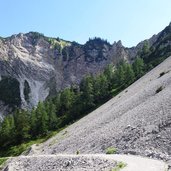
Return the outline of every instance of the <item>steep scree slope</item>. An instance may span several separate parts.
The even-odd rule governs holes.
[[[115,97],[88,115],[62,131],[54,137],[39,146],[33,146],[28,155],[37,154],[47,154],[70,153],[75,154],[77,150],[81,153],[105,153],[105,150],[109,147],[115,147],[119,153],[126,153],[142,155],[162,159],[169,159],[171,156],[171,87],[171,56],[162,63]]]

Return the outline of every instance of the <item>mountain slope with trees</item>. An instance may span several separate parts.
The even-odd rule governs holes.
[[[106,67],[111,64],[116,67],[121,61],[126,61],[131,65],[138,57],[143,59],[146,66],[146,71],[151,69],[170,55],[171,45],[171,24],[158,34],[153,36],[149,39],[139,43],[137,46],[131,48],[127,48],[122,45],[121,41],[115,42],[112,45],[105,40],[96,37],[87,41],[84,45],[82,45],[76,42],[71,42],[58,38],[53,38],[47,37],[42,34],[36,32],[32,32],[24,34],[20,33],[20,34],[5,38],[0,38],[0,118],[5,114],[12,113],[16,108],[29,109],[38,105],[38,101],[43,101],[60,91],[73,85],[79,85],[82,79],[88,75],[96,76],[103,72]],[[127,68],[129,73],[132,69]],[[10,88],[14,86],[14,89]]]
[[[20,154],[27,146],[18,151],[12,150],[16,145],[20,149],[20,145],[43,138],[49,135],[54,131],[58,131],[68,125],[74,122],[84,116],[98,107],[126,88],[143,75],[166,58],[170,54],[169,47],[171,46],[169,36],[171,30],[170,25],[156,36],[137,45],[138,49],[137,54],[133,62],[122,59],[116,63],[109,64],[102,72],[85,76],[79,84],[73,84],[69,87],[55,93],[53,91],[53,96],[49,96],[44,102],[39,102],[36,108],[29,110],[20,109],[19,107],[3,120],[0,127],[0,143],[1,147],[0,152],[0,156],[16,155]],[[91,39],[86,44],[85,48],[95,48],[99,50],[103,48],[105,44],[110,46],[108,42],[97,38]],[[61,43],[61,47],[67,47],[71,44],[62,40],[46,39],[54,46],[59,47],[58,43]],[[21,86],[16,79],[5,77],[3,79],[0,83],[0,87],[6,85],[5,80],[8,82],[9,87],[16,83]],[[27,81],[25,81],[24,95],[28,97],[31,90]],[[34,40],[41,38],[44,35],[36,34]],[[155,58],[151,57],[155,52],[158,56]],[[162,53],[158,51],[164,48]],[[167,43],[167,49],[166,47],[165,43]],[[120,47],[122,45],[115,45]],[[17,98],[16,102],[19,103]],[[67,55],[69,53],[65,51]]]
[[[78,121],[60,132],[54,137],[41,144],[30,149],[29,155],[42,155],[65,153],[74,154],[78,151],[81,153],[106,153],[107,148],[115,148],[117,153],[133,154],[155,158],[169,161],[171,158],[171,150],[170,146],[171,140],[171,101],[170,102],[171,94],[171,56],[162,63],[153,69],[123,91],[103,105]]]
[[[137,58],[133,64],[131,65],[123,61],[116,67],[109,65],[100,75],[96,76],[91,75],[86,77],[81,81],[80,86],[73,86],[62,91],[52,98],[48,99],[44,102],[39,102],[38,106],[30,111],[18,109],[13,114],[6,117],[1,124],[0,131],[0,155],[7,155],[9,150],[14,146],[47,136],[52,131],[58,130],[75,121],[79,119],[105,102],[125,88],[127,87],[137,79],[145,73],[145,65],[142,59]]]

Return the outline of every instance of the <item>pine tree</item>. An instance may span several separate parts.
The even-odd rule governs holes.
[[[117,87],[121,87],[124,83],[125,76],[124,73],[125,75],[124,71],[124,67],[122,65],[118,65],[120,66],[116,69],[115,74],[116,85]]]
[[[63,109],[63,113],[65,110],[65,112],[69,111],[71,107],[72,107],[74,94],[71,90],[72,89],[66,88],[61,94],[60,100],[62,109]]]
[[[16,132],[15,134],[16,142],[20,143],[26,141],[24,140],[28,140],[30,138],[29,131],[30,133],[30,128],[29,115],[27,111],[23,110],[17,110],[14,115],[15,133]]]
[[[49,119],[46,111],[45,108],[44,104],[41,102],[40,101],[36,109],[36,117],[38,122],[37,125],[37,131],[38,135],[46,135],[48,131],[48,121]]]
[[[0,137],[0,144],[1,146],[5,146],[8,145],[9,141],[10,143],[10,138],[11,134],[10,136],[11,130],[9,117],[5,117],[2,123],[1,122]]]
[[[54,130],[58,128],[58,123],[59,125],[58,120],[56,113],[56,107],[53,103],[52,100],[49,100],[46,105],[46,110],[48,114],[49,118],[49,128],[50,130]]]
[[[144,41],[143,47],[141,53],[141,55],[145,57],[146,56],[150,53],[150,46],[148,41]]]
[[[83,107],[82,104],[82,97],[80,92],[78,91],[76,91],[74,96],[72,108],[69,116],[68,116],[70,121],[72,121],[76,119],[80,118],[80,116],[84,114],[83,108],[81,107]]]
[[[132,83],[133,83],[133,82],[135,79],[135,75],[131,65],[129,64],[126,65],[125,76],[125,85],[126,87]]]
[[[107,79],[106,75],[104,74],[100,74],[98,77],[97,75],[93,82],[94,97],[94,101],[95,103],[99,103],[103,102],[106,98],[108,98],[110,93],[109,82]]]
[[[60,116],[61,106],[60,98],[61,94],[59,93],[58,93],[55,98],[52,99],[54,106],[55,104],[56,111],[56,115],[57,117]]]
[[[101,83],[100,78],[100,76],[96,76],[96,78],[94,78],[93,83],[94,97],[94,101],[95,103],[99,103],[100,102],[100,98],[101,92],[100,93],[101,89],[100,81]]]
[[[112,65],[109,65],[105,68],[104,73],[104,74],[107,80],[108,84],[109,91],[111,91],[113,87],[113,81],[114,73],[114,69]]]
[[[89,110],[90,108],[94,106],[94,96],[93,81],[93,77],[91,76],[87,76],[87,77],[83,79],[80,85],[81,96],[83,107],[85,110]]]
[[[36,115],[36,110],[33,108],[30,115],[30,133],[33,139],[34,138],[37,136],[38,132],[37,124],[38,122]]]
[[[145,66],[142,58],[137,57],[132,66],[133,66],[133,71],[134,69],[135,76],[137,79],[141,77],[144,73],[144,70]]]

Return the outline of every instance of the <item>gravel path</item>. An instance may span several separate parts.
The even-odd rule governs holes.
[[[116,167],[117,163],[122,162],[127,164],[126,167],[121,170],[126,171],[165,171],[167,170],[167,166],[164,162],[156,160],[139,157],[128,155],[110,155],[98,154],[94,155],[90,154],[86,155],[70,155],[61,154],[57,155],[52,155],[30,156],[22,156],[15,158],[9,159],[8,164],[2,171],[88,171],[110,171],[114,168]]]
[[[167,171],[168,167],[167,164],[161,161],[157,160],[151,159],[140,157],[129,155],[113,155],[110,157],[116,161],[121,161],[128,164],[127,165],[124,169],[121,170],[124,171]]]

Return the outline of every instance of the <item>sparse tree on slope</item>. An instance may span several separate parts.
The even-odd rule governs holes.
[[[94,107],[94,96],[93,81],[93,77],[91,76],[87,76],[87,77],[83,79],[80,85],[81,96],[83,107],[83,108],[87,110],[88,109],[92,107]]]
[[[142,58],[137,57],[133,64],[133,68],[135,75],[137,79],[141,77],[144,73],[144,63]]]

